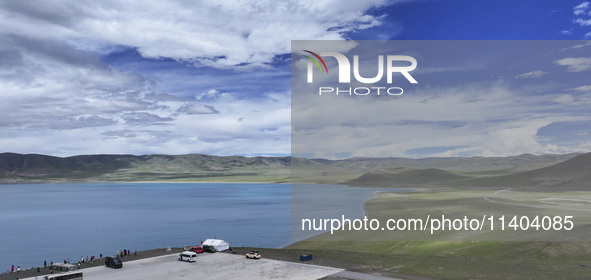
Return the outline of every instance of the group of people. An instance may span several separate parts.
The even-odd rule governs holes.
[[[79,268],[81,264],[86,262],[91,264],[92,266],[94,263],[95,257],[94,255],[89,258],[88,255],[85,260],[84,257],[81,257],[81,259],[79,263],[78,262],[78,266]],[[100,258],[102,261],[102,254],[100,254]]]
[[[92,264],[93,264],[95,259],[96,259],[94,255],[92,256],[87,256],[86,258],[82,257],[78,263],[78,265],[79,265],[86,262]],[[70,260],[68,259],[69,260],[64,259],[63,262],[65,264],[70,264]],[[48,261],[44,260],[44,264],[43,266],[44,268],[47,267],[47,262]],[[100,255],[100,259],[101,261],[103,256],[101,253]],[[54,263],[52,260],[50,263],[50,266],[54,264]]]
[[[91,264],[92,265],[96,259],[95,256],[87,256],[86,258],[82,257],[81,258],[80,262],[78,262],[78,267],[80,267],[80,264],[86,262]],[[44,260],[43,266],[44,268],[48,267],[48,264],[46,260]],[[15,266],[13,265],[12,264],[10,272],[15,272]],[[17,266],[16,268],[16,272],[19,273],[21,270],[20,266]],[[63,260],[64,265],[65,264],[69,264],[71,262],[68,260]],[[53,265],[54,263],[52,260],[49,264],[49,266]],[[100,260],[102,260],[103,256],[104,255],[100,254]],[[37,268],[37,269],[39,273],[40,268]]]
[[[81,258],[77,265],[80,269],[80,265],[86,262],[92,265],[96,259],[95,256],[87,256],[86,258],[82,257]],[[119,257],[127,256],[131,254],[131,250],[124,249],[124,250],[118,252]],[[17,266],[15,270],[15,265],[12,265],[11,268],[10,272],[15,272],[20,273],[22,267],[18,266]],[[46,260],[44,260],[43,268],[44,267],[45,269],[48,265]],[[68,260],[64,260],[63,262],[64,264],[68,264],[71,262]],[[100,254],[100,255],[99,259],[102,260],[103,258],[103,254]],[[134,251],[134,255],[138,256],[137,255],[137,251]],[[51,261],[49,266],[53,265],[53,261]],[[39,267],[38,270],[39,272]]]
[[[127,256],[131,254],[131,251],[126,249],[123,250],[118,252],[119,257]],[[138,256],[137,255],[137,251],[138,250],[134,251],[134,255]]]
[[[12,264],[10,272],[15,272],[15,266],[13,265]],[[20,266],[17,266],[16,271],[18,273],[20,273],[21,269]]]

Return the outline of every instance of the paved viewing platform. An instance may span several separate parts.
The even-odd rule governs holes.
[[[177,260],[178,253],[167,255],[124,262],[123,268],[119,269],[108,268],[104,266],[98,266],[82,269],[85,280],[131,280],[135,279],[142,280],[158,280],[165,279],[169,280],[182,279],[297,279],[319,279],[343,271],[343,269],[267,259],[248,259],[243,255],[222,253],[210,254],[199,254],[197,262],[191,263]],[[34,277],[20,279],[34,280]]]

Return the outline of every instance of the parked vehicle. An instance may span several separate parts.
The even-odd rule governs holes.
[[[201,246],[194,246],[192,249],[192,251],[198,254],[203,253],[204,251],[203,247]]]
[[[106,267],[117,268],[122,268],[123,265],[121,260],[116,256],[107,256],[105,259],[105,265]]]
[[[300,261],[308,261],[312,260],[313,257],[312,254],[303,254],[305,255],[300,255]]]
[[[255,259],[260,259],[261,257],[261,255],[259,251],[258,250],[254,250],[246,254],[246,258]]]
[[[196,262],[197,258],[197,253],[190,251],[185,251],[181,253],[178,258],[179,261]]]
[[[201,246],[203,247],[204,252],[213,253],[217,252],[216,251],[216,250],[214,246],[206,245]]]
[[[43,280],[83,280],[83,272],[79,271],[74,271],[76,272],[69,272],[54,274],[48,275],[41,278]]]

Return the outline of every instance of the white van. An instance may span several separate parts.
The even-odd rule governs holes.
[[[178,258],[179,261],[196,262],[197,258],[197,253],[189,251],[185,251],[180,254]]]
[[[44,280],[83,280],[83,272],[79,271],[75,271],[73,272],[69,272],[53,274],[47,275],[40,279]]]

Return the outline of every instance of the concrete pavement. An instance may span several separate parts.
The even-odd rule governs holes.
[[[103,266],[82,269],[85,280],[160,280],[165,279],[169,280],[184,279],[294,279],[308,280],[321,278],[342,271],[341,269],[266,259],[254,260],[245,258],[245,256],[222,253],[206,254],[199,255],[195,263],[182,262],[177,260],[178,254],[168,255],[157,257],[125,262],[122,269],[114,269]],[[26,278],[31,280],[36,278]]]

